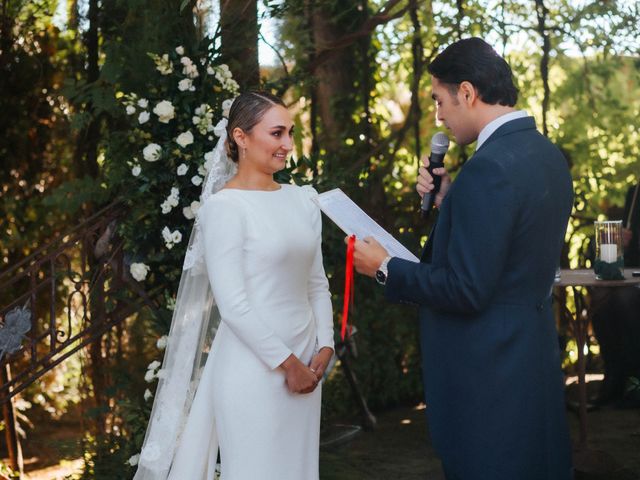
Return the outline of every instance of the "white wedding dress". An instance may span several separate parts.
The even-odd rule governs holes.
[[[320,211],[311,199],[316,193],[312,188],[283,185],[276,191],[221,190],[206,201],[198,213],[203,233],[206,267],[221,318],[169,475],[172,480],[213,480],[218,445],[220,450],[221,480],[318,480],[318,469],[321,385],[311,394],[290,394],[286,386],[284,372],[278,366],[292,353],[308,365],[314,353],[324,346],[333,347],[333,318],[328,284],[322,263]]]

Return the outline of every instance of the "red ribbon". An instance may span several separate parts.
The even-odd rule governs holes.
[[[345,286],[344,295],[343,311],[341,329],[341,339],[344,341],[347,330],[349,305],[353,303],[354,294],[353,283],[353,264],[354,248],[356,239],[355,235],[351,235],[348,239],[346,254]],[[349,326],[349,337],[351,334],[351,326]]]

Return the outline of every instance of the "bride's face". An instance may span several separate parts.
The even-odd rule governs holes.
[[[245,145],[246,151],[245,155],[240,154],[240,161],[266,173],[272,174],[285,168],[287,158],[293,147],[293,124],[288,110],[280,105],[275,105],[266,111],[259,123],[255,125],[251,131],[246,137]]]

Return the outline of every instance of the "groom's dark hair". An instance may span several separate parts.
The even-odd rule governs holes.
[[[498,104],[506,106],[513,106],[517,103],[518,90],[514,83],[511,69],[509,65],[490,45],[480,38],[474,37],[460,40],[448,46],[445,50],[438,54],[428,67],[428,71],[441,82],[450,85],[449,91],[453,94],[457,92],[459,84],[465,81],[470,82],[477,90],[479,96],[484,103],[492,105]]]
[[[260,122],[266,111],[275,105],[286,106],[280,98],[268,92],[262,91],[249,91],[241,94],[234,100],[230,109],[227,128],[227,148],[229,157],[236,163],[239,159],[239,151],[238,146],[233,137],[232,133],[235,128],[239,128],[248,134],[256,124]]]

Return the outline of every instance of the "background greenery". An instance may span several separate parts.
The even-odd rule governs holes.
[[[430,137],[437,131],[426,65],[448,42],[473,35],[486,38],[511,63],[521,94],[518,106],[534,114],[541,130],[563,149],[572,167],[576,200],[562,265],[584,266],[585,243],[595,218],[619,217],[625,191],[640,176],[638,119],[640,112],[639,5],[632,1],[498,0],[289,0],[285,1],[231,0],[0,0],[0,267],[7,268],[104,205],[119,199],[130,212],[118,229],[127,244],[131,261],[146,261],[153,269],[143,286],[155,297],[157,308],[143,310],[108,335],[119,340],[99,359],[76,356],[23,394],[21,406],[27,442],[39,430],[25,419],[59,418],[80,412],[97,425],[82,427],[85,478],[120,478],[127,459],[139,450],[150,405],[144,398],[146,365],[162,356],[155,342],[166,330],[186,242],[167,250],[159,233],[165,222],[158,209],[175,177],[158,171],[143,182],[131,176],[132,159],[140,154],[140,139],[116,92],[134,92],[142,96],[183,95],[163,87],[148,52],[163,55],[182,45],[188,54],[217,64],[226,63],[242,88],[264,87],[284,96],[296,121],[295,155],[281,180],[312,184],[321,191],[339,186],[415,253],[431,227],[419,218],[414,186],[419,156],[428,153]],[[415,310],[386,304],[378,287],[367,278],[358,277],[352,318],[358,327],[356,373],[370,408],[377,410],[422,399]],[[340,368],[335,369],[324,390],[325,426],[339,419],[357,421],[358,409]],[[324,238],[325,263],[332,287],[338,323],[344,270],[343,235],[327,221]],[[203,81],[195,98],[181,104],[186,110],[208,101],[218,117],[225,94]],[[446,160],[454,175],[472,152],[472,148],[453,145]],[[97,395],[91,378],[80,374],[93,366],[110,372],[105,391]],[[197,196],[198,189],[189,185],[172,223],[186,235],[190,224],[177,213]],[[270,42],[276,65],[259,65],[256,45],[260,39]],[[204,140],[189,160],[198,165],[209,147]],[[568,342],[566,368],[571,373],[575,345]],[[277,30],[274,41],[261,37],[270,25]],[[162,159],[174,169],[180,156]],[[96,398],[107,398],[107,404],[96,404]]]

